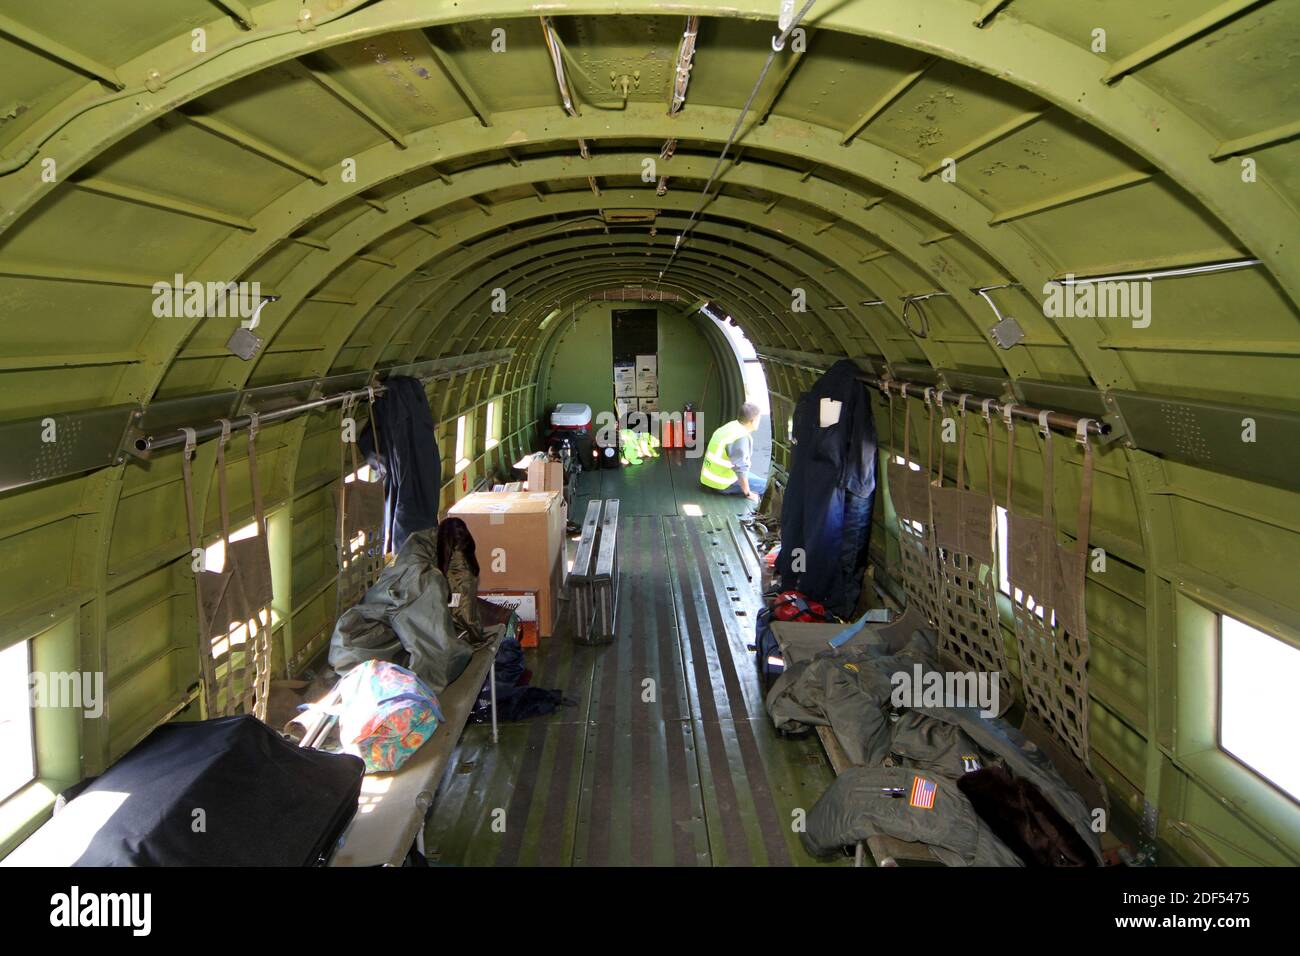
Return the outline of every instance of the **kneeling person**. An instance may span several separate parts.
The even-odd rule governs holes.
[[[751,501],[758,502],[766,486],[766,478],[749,473],[753,448],[752,433],[757,429],[761,414],[758,406],[747,402],[741,406],[738,417],[715,430],[709,441],[701,467],[700,482],[705,488],[725,494],[743,494]]]

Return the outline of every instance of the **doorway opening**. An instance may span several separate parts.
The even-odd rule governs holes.
[[[745,393],[745,401],[757,405],[761,412],[760,426],[753,434],[753,455],[750,471],[765,478],[769,476],[772,450],[772,432],[770,398],[765,372],[755,348],[742,329],[724,309],[712,302],[706,302],[699,310],[714,322],[732,349],[740,369]]]

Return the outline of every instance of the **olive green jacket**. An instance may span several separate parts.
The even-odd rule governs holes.
[[[455,629],[470,644],[476,646],[482,643],[484,638],[478,603],[478,577],[473,572],[463,554],[458,551],[453,553],[449,561],[446,575],[452,596],[458,594],[451,612]]]

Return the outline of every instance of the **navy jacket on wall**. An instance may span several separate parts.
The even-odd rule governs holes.
[[[358,447],[370,463],[378,467],[385,484],[385,536],[388,551],[398,552],[411,533],[437,527],[441,474],[440,457],[431,413],[423,384],[416,378],[397,376],[385,380],[386,392],[375,399],[372,422],[367,424],[358,439]],[[372,429],[376,419],[380,430],[378,455]]]
[[[843,618],[851,614],[860,594],[862,573],[866,567],[876,480],[877,442],[868,388],[857,378],[859,367],[847,358],[835,364],[802,396],[795,407],[789,476],[781,514],[782,547],[776,564],[784,586],[796,588]],[[821,426],[822,399],[840,402],[838,421],[826,427]],[[798,549],[802,549],[803,572],[792,571]]]

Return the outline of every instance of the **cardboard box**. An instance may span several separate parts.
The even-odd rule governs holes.
[[[538,631],[544,637],[554,633],[558,615],[558,600],[563,583],[566,510],[562,493],[554,491],[531,491],[527,492],[477,492],[468,494],[449,509],[448,513],[464,520],[474,538],[480,567],[479,585],[481,593],[497,591],[523,591],[536,593]]]
[[[563,464],[557,461],[541,460],[534,460],[528,464],[527,475],[528,490],[532,492],[541,491],[552,491],[563,492]]]
[[[508,608],[516,613],[520,620],[526,622],[537,622],[537,596],[535,592],[529,591],[479,591],[479,597],[484,600],[497,605]]]
[[[638,355],[635,366],[635,377],[636,393],[638,397],[656,397],[658,393],[658,376],[657,355]]]
[[[636,398],[636,387],[635,382],[630,381],[628,382],[614,382],[614,394],[616,398]]]
[[[656,412],[660,411],[659,399],[656,397],[642,398],[638,399],[638,410],[642,412]]]
[[[635,371],[635,366],[632,364],[617,364],[613,366],[613,379],[616,384],[624,383],[629,384],[634,384],[636,376]]]

